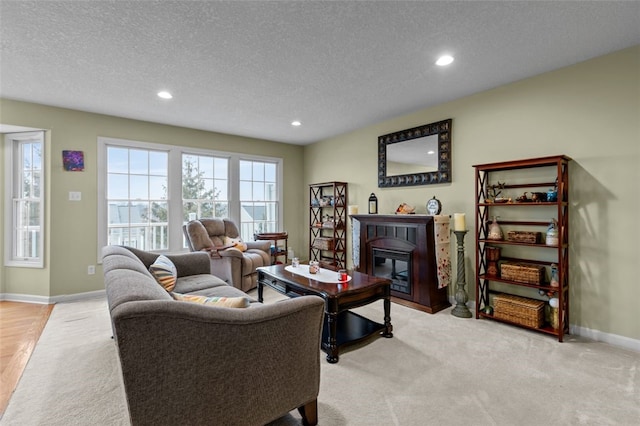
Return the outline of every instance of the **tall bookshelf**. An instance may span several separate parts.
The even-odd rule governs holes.
[[[553,156],[479,165],[475,165],[476,215],[476,318],[497,320],[556,336],[560,342],[569,331],[569,184],[568,170],[571,159],[564,155]],[[529,301],[545,301],[545,311],[550,312],[548,301],[552,298],[558,299],[557,317],[551,322],[547,314],[541,326],[523,325],[520,321],[498,318],[492,310],[495,295],[506,295],[522,297]],[[504,268],[504,263],[542,267],[539,282],[528,282],[504,278],[500,268]],[[523,230],[541,238],[529,242],[517,241],[507,238],[509,230]],[[553,218],[557,221],[558,239],[557,244],[546,244],[544,232]],[[488,254],[491,247],[500,248],[498,273],[489,270]],[[505,236],[502,240],[490,239],[489,226],[495,216]],[[535,200],[527,198],[527,194],[542,194],[555,187],[558,199],[552,200]],[[550,286],[551,268],[554,264],[557,268],[557,286]],[[499,200],[494,197],[490,189],[498,184],[502,194]]]
[[[332,269],[339,269],[346,268],[347,219],[348,185],[344,182],[328,182],[309,185],[309,261],[319,261],[320,266]]]

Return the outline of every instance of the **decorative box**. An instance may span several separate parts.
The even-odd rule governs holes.
[[[545,302],[533,299],[507,294],[501,294],[493,296],[494,317],[500,319],[506,320],[514,323],[534,328],[541,328],[544,322],[544,312]]]
[[[522,263],[502,262],[500,265],[500,275],[502,279],[531,284],[537,284],[542,285],[545,281],[545,268],[542,266]]]

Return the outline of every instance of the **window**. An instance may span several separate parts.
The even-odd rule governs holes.
[[[279,212],[282,159],[260,157],[252,158],[245,155],[107,138],[98,138],[99,156],[98,192],[105,195],[99,198],[98,215],[99,231],[99,247],[112,244],[125,245],[151,251],[178,251],[186,249],[187,245],[182,230],[182,226],[192,219],[218,217],[231,219],[239,226],[242,239],[252,241],[254,232],[275,231],[282,225]]]
[[[229,159],[210,156],[187,154],[183,154],[182,183],[182,196],[185,222],[198,218],[210,218],[215,217],[226,218],[229,214],[229,192],[228,185]]]
[[[44,211],[44,166],[43,162],[44,146],[44,132],[27,132],[23,133],[5,134],[5,142],[8,148],[6,157],[5,178],[7,183],[6,194],[5,230],[7,236],[5,250],[5,265],[10,266],[43,267]]]
[[[108,229],[107,244],[124,245],[145,250],[166,250],[168,246],[168,152],[110,146],[107,149],[107,207]]]
[[[245,239],[255,233],[268,232],[277,232],[279,223],[278,212],[279,208],[277,185],[277,163],[252,160],[240,160],[240,191],[241,213],[241,234]]]
[[[228,183],[229,159],[204,155],[182,154],[182,190],[183,224],[198,218],[224,218],[229,217],[229,187]],[[183,249],[188,247],[186,237],[183,236]]]

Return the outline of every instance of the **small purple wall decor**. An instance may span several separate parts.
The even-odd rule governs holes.
[[[63,150],[62,154],[63,158],[63,166],[65,171],[84,171],[84,155],[83,151]]]

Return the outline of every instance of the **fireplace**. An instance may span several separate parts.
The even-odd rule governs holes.
[[[412,264],[410,252],[400,252],[398,251],[373,248],[373,275],[390,279],[392,281],[391,288],[392,292],[397,292],[410,295],[412,286],[411,279],[411,270]]]
[[[434,234],[434,217],[425,215],[352,215],[353,223],[354,255],[354,266],[358,271],[377,276],[388,278],[392,281],[391,288],[392,301],[431,313],[435,313],[450,306],[448,299],[447,287],[439,285]]]

